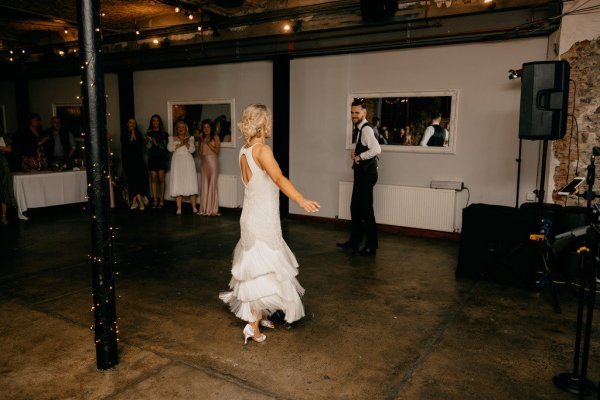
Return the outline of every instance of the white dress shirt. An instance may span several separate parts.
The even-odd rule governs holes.
[[[361,144],[368,147],[368,150],[360,154],[361,159],[366,160],[370,159],[376,156],[381,153],[381,149],[380,145],[378,141],[375,137],[373,129],[369,126],[366,126],[359,135],[360,135]],[[364,119],[356,126],[360,132],[363,125],[368,122]]]

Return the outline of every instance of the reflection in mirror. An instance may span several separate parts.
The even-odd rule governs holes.
[[[209,120],[212,127],[219,137],[222,147],[235,147],[235,136],[232,132],[231,127],[234,106],[232,98],[225,100],[197,101],[168,101],[169,134],[172,134],[174,130],[174,125],[181,120],[185,121],[188,126],[191,133],[198,139],[200,135],[202,121]]]
[[[365,94],[354,94],[350,96],[350,102],[355,98],[361,98],[366,106],[367,112],[367,120],[374,126],[376,136],[383,145],[382,150],[386,151],[430,151],[453,152],[456,139],[456,125],[455,121],[457,98],[456,91],[444,91],[442,92],[419,92],[386,94],[382,96]],[[352,137],[352,127],[348,127],[348,134],[347,147],[353,147],[356,142],[356,137]],[[437,117],[439,112],[441,118]]]
[[[80,104],[53,104],[53,116],[61,118],[60,119],[62,127],[66,132],[70,132],[73,136],[76,144],[76,151],[72,158],[81,160],[85,159],[84,148],[85,150],[85,142],[83,122],[83,106]]]

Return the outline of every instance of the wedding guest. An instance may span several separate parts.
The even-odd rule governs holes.
[[[208,216],[219,216],[218,191],[219,161],[218,156],[220,149],[220,142],[219,138],[212,129],[211,124],[209,120],[203,120],[201,127],[202,135],[201,140],[198,146],[201,159],[200,171],[201,175],[201,199],[199,215]]]
[[[148,176],[143,156],[144,139],[137,126],[137,122],[134,118],[130,118],[127,122],[126,130],[121,135],[121,146],[123,169],[126,178],[128,193],[131,199],[131,210],[139,208],[142,212],[145,208],[144,205],[143,196],[148,192]]]
[[[183,196],[189,196],[193,212],[197,214],[196,201],[196,196],[198,193],[198,185],[197,174],[192,154],[195,152],[194,137],[190,135],[188,125],[183,121],[176,122],[174,135],[169,137],[168,150],[173,153],[171,162],[170,175],[170,196],[176,198],[177,209],[176,214],[181,215],[182,199]]]
[[[47,169],[47,160],[43,148],[44,143],[49,139],[45,137],[44,139],[41,127],[41,119],[38,113],[32,113],[29,118],[27,127],[19,132],[16,136],[14,142],[17,151],[21,161],[21,166],[22,170],[27,171]]]
[[[8,224],[7,211],[8,206],[15,206],[16,204],[13,191],[13,178],[10,169],[8,156],[12,151],[12,142],[9,136],[1,131],[0,132],[0,203],[1,217],[0,222],[4,225]]]
[[[167,148],[169,137],[168,133],[164,129],[163,122],[159,115],[155,114],[151,117],[148,129],[146,133],[146,138],[148,149],[148,167],[151,177],[151,188],[153,199],[153,208],[163,208],[164,204],[165,180],[165,173],[169,168],[169,153]]]
[[[215,120],[215,132],[221,142],[231,142],[231,123],[227,119],[226,115],[219,115]]]
[[[51,127],[44,132],[44,137],[46,140],[44,144],[44,151],[49,165],[53,165],[56,162],[63,163],[68,166],[76,149],[75,139],[74,138],[72,132],[68,131],[63,128],[61,120],[57,115],[51,118]]]

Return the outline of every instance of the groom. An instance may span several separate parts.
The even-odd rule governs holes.
[[[350,153],[353,161],[354,181],[351,202],[351,209],[352,229],[350,238],[347,242],[337,243],[338,248],[353,249],[353,255],[374,256],[378,247],[377,230],[373,207],[373,188],[378,179],[377,166],[377,155],[381,153],[381,148],[378,141],[375,137],[373,128],[366,120],[367,112],[364,99],[354,99],[351,105],[351,118],[353,125],[353,132],[357,137],[355,150]],[[359,246],[362,240],[363,232],[366,236],[366,242],[364,247],[358,252]]]

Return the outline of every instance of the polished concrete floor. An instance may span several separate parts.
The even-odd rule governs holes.
[[[379,253],[373,258],[354,257],[334,245],[348,236],[346,226],[294,219],[284,221],[284,236],[300,262],[299,280],[306,289],[307,317],[297,323],[266,331],[266,342],[243,344],[242,324],[218,299],[219,291],[226,289],[230,276],[231,253],[239,237],[239,211],[225,209],[221,218],[195,217],[188,208],[182,216],[176,216],[172,204],[162,211],[115,210],[113,216],[116,228],[115,253],[119,275],[116,286],[119,321],[119,365],[108,371],[97,371],[92,326],[88,218],[81,205],[29,211],[29,222],[12,221],[0,233],[0,399],[479,399],[575,399],[552,384],[555,374],[572,370],[577,302],[569,289],[558,290],[563,313],[555,314],[547,292],[455,278],[459,241],[418,237],[394,233],[381,233]],[[600,379],[599,333],[594,328],[588,376],[596,382]]]

